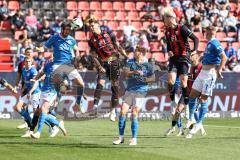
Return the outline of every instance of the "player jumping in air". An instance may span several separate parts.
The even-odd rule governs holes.
[[[166,36],[167,44],[167,49],[170,57],[169,61],[168,72],[168,88],[170,96],[172,103],[175,101],[175,91],[174,86],[176,79],[177,75],[179,75],[182,92],[183,100],[178,102],[185,106],[189,103],[188,102],[189,91],[187,85],[188,78],[188,74],[190,62],[190,57],[191,53],[195,53],[197,52],[198,44],[198,38],[194,35],[192,31],[190,30],[184,25],[179,24],[176,17],[175,13],[170,9],[166,9],[164,15],[164,23],[166,27],[165,36]],[[188,40],[188,38],[192,39],[194,43],[194,49],[190,51],[190,46]],[[174,126],[178,122],[176,121],[172,121],[172,126]]]
[[[212,91],[215,84],[216,79],[219,78],[223,78],[221,72],[222,74],[222,70],[225,65],[227,58],[222,47],[220,42],[215,38],[216,34],[217,28],[213,27],[209,27],[206,31],[206,38],[208,41],[203,57],[202,62],[202,67],[201,71],[196,79],[193,84],[191,92],[189,98],[189,106],[190,118],[191,116],[192,118],[196,108],[196,102],[198,98],[200,99],[199,118],[197,122],[186,137],[187,138],[192,138],[192,136],[198,132],[202,127],[202,123],[204,119],[204,117],[208,109],[208,106],[207,101],[208,97],[212,95]]]
[[[119,84],[120,68],[119,59],[119,53],[123,55],[126,59],[128,57],[127,56],[125,52],[120,45],[116,39],[116,37],[112,31],[107,27],[106,26],[102,27],[101,28],[99,22],[95,19],[90,17],[89,19],[85,20],[86,22],[87,20],[90,30],[90,40],[89,38],[90,53],[94,56],[94,60],[96,67],[98,71],[98,75],[97,84],[94,95],[94,107],[97,107],[99,102],[102,90],[104,85],[107,78],[111,81],[111,91],[112,89],[111,105],[110,120],[115,121],[116,114],[115,113],[115,108],[116,108],[118,104]]]

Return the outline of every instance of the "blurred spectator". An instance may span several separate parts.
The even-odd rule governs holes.
[[[191,19],[194,15],[195,13],[195,9],[193,8],[193,4],[191,3],[189,3],[189,5],[187,9],[185,14],[186,14],[188,22],[190,23]]]
[[[7,20],[9,16],[9,11],[7,5],[7,1],[3,1],[1,6],[0,7],[0,30],[4,29],[3,28],[3,21]]]
[[[127,40],[126,39],[125,50],[128,52],[134,52],[136,48],[139,41],[138,34],[137,36],[136,30],[132,30],[131,33],[131,34]]]
[[[157,26],[156,26],[154,22],[152,22],[148,27],[146,31],[147,31],[147,38],[149,42],[150,40],[150,42],[155,40],[159,40],[160,39],[159,35],[160,37],[160,31]]]
[[[148,60],[149,62],[153,67],[153,72],[155,73],[159,71],[161,71],[160,67],[156,61],[155,58],[151,58]]]
[[[232,48],[232,44],[233,43],[229,42],[228,41],[227,46],[224,50],[225,53],[228,58],[226,65],[228,68],[228,69],[232,70],[237,60],[235,51],[233,47]]]
[[[25,39],[21,45],[20,48],[18,55],[19,59],[19,61],[22,61],[24,59],[24,55],[25,51],[27,48],[33,50],[34,47],[32,43],[31,39]]]
[[[126,39],[130,39],[129,38],[133,30],[137,30],[136,29],[133,25],[132,27],[131,21],[129,18],[127,25],[125,26],[123,26],[123,32]]]
[[[29,35],[28,36],[32,38],[36,38],[37,28],[38,21],[36,16],[34,15],[33,10],[34,9],[29,8],[28,13],[28,14],[25,18],[26,29],[27,29]]]
[[[11,19],[11,28],[13,32],[13,33],[17,30],[24,30],[25,22],[25,20],[23,14],[19,9]]]
[[[195,12],[194,17],[192,17],[190,23],[191,21],[191,25],[194,32],[201,32],[202,30],[201,25],[200,21],[201,23],[201,19],[200,14],[199,12]]]
[[[227,18],[229,11],[230,10],[227,10],[225,5],[224,5],[220,7],[220,10],[219,15],[222,17],[223,21],[226,17]]]
[[[207,10],[206,12],[205,6],[203,2],[199,2],[199,7],[198,11],[202,17],[203,16],[205,15],[206,17],[207,13]]]
[[[173,8],[180,7],[181,7],[181,2],[180,4],[179,0],[173,0],[171,1],[171,5]]]
[[[47,41],[49,38],[53,33],[53,32],[50,26],[49,21],[45,19],[44,21],[43,19],[43,26],[39,31],[39,36],[38,41],[41,42]]]
[[[61,20],[57,15],[55,18],[54,24],[53,22],[51,29],[52,27],[53,34],[57,34],[56,33],[60,34],[61,30]]]
[[[210,11],[209,12],[209,16],[212,16],[216,14],[217,15],[220,13],[219,8],[218,10],[217,5],[213,4],[215,5],[212,5]]]
[[[203,17],[203,20],[201,22],[202,33],[205,33],[207,27],[211,26],[211,22],[210,21],[206,16],[205,14]]]
[[[145,11],[149,12],[155,10],[155,7],[153,3],[147,2],[146,5],[143,6],[143,11]]]
[[[148,50],[150,49],[148,40],[145,34],[143,32],[140,36],[140,38],[138,44],[139,45],[145,49],[146,51],[150,51]]]
[[[224,22],[224,30],[227,36],[228,36],[228,32],[237,32],[237,26],[236,28],[237,23],[237,19],[235,18],[231,12],[230,11],[227,17]]]

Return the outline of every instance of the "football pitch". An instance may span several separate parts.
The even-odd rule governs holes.
[[[163,121],[140,121],[139,133],[137,146],[128,146],[129,140],[131,136],[130,125],[130,121],[127,121],[125,143],[117,146],[111,144],[112,142],[117,136],[118,131],[117,126],[118,122],[110,122],[109,120],[105,120],[93,119],[95,120],[83,121],[65,121],[65,126],[68,132],[68,136],[64,137],[60,132],[55,138],[49,138],[48,135],[47,127],[45,127],[40,139],[22,138],[20,137],[25,131],[16,129],[16,126],[22,123],[22,120],[0,120],[0,159],[3,160],[118,160],[116,159],[123,160],[179,160],[235,160],[240,159],[240,119],[216,119],[218,120],[209,119],[205,121],[205,129],[208,136],[202,137],[199,133],[191,139],[186,139],[183,137],[176,137],[177,132],[172,136],[165,138],[163,135],[164,131],[169,127],[170,122],[165,120]]]

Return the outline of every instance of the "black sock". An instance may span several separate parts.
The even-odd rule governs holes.
[[[172,127],[174,127],[176,125],[177,121],[173,120],[172,123]]]
[[[187,105],[189,101],[189,91],[188,87],[183,88],[182,86],[182,94],[184,98],[184,104]]]
[[[30,131],[34,131],[35,128],[38,122],[39,116],[39,114],[38,113],[34,113],[32,121],[32,124],[30,128]]]
[[[97,84],[94,95],[94,105],[98,105],[100,99],[101,93],[103,89],[103,86],[101,84]]]
[[[168,88],[169,94],[171,101],[174,101],[175,99],[175,89],[174,85],[170,84],[168,84]]]
[[[112,86],[111,88],[112,92],[111,103],[112,108],[116,108],[119,102],[118,96],[119,94],[119,90],[118,86]]]

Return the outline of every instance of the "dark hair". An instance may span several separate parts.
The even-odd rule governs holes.
[[[70,27],[71,29],[71,23],[68,21],[64,21],[66,22],[62,22],[61,27],[63,29],[67,28],[65,27]]]

